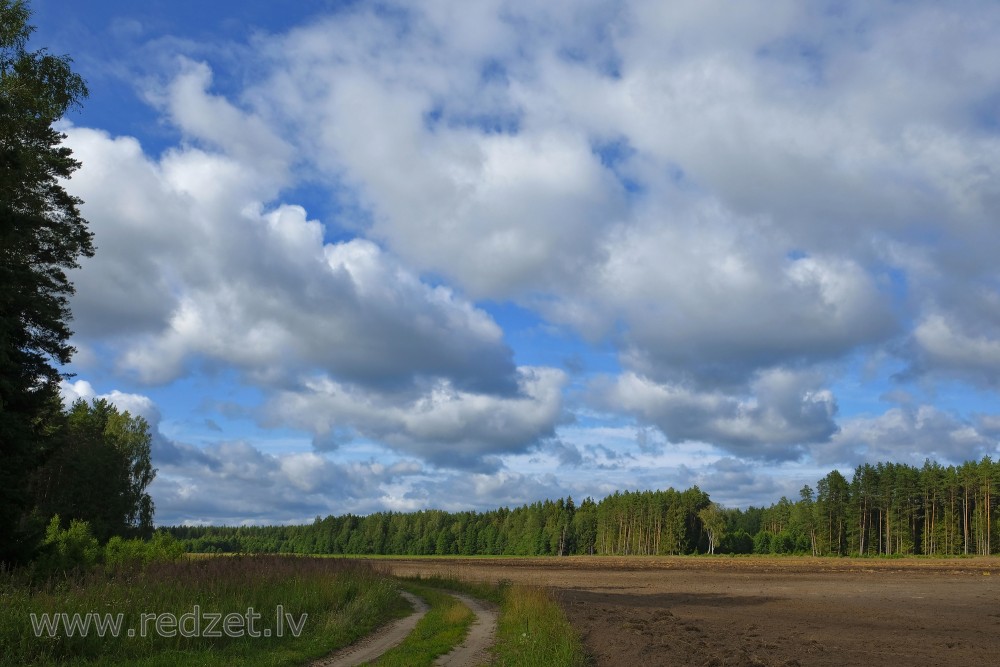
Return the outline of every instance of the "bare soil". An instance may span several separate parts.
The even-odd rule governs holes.
[[[674,558],[644,558],[571,557],[567,558],[388,559],[379,562],[396,575],[435,575],[494,582],[504,579],[549,587],[582,638],[595,666],[651,667],[657,665],[765,666],[875,665],[882,667],[919,665],[1000,664],[1000,558],[867,560],[858,559],[682,557]]]
[[[477,665],[488,664],[490,659],[489,649],[493,644],[496,632],[497,620],[497,609],[490,603],[459,593],[449,592],[474,612],[475,618],[465,639],[449,653],[440,657],[435,661],[435,665],[443,667],[468,667]]]

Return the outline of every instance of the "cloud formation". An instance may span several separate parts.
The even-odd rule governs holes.
[[[447,377],[461,387],[498,391],[514,389],[512,354],[492,318],[445,287],[426,285],[368,240],[356,239],[340,243],[324,243],[324,226],[307,218],[303,208],[284,204],[264,211],[238,160],[192,148],[171,152],[157,164],[144,156],[135,140],[113,140],[97,131],[73,128],[67,141],[87,166],[73,186],[86,200],[85,211],[102,243],[101,257],[90,261],[74,276],[79,296],[74,303],[78,331],[85,342],[112,327],[119,336],[137,328],[132,310],[138,309],[145,327],[122,341],[119,367],[148,383],[164,383],[176,379],[197,362],[237,367],[261,382],[281,382],[306,369],[320,368],[357,383],[375,386],[409,384],[416,376]],[[118,188],[114,174],[140,173],[130,188]]]
[[[567,378],[561,370],[544,368],[519,368],[518,373],[519,392],[513,396],[492,396],[461,391],[446,381],[439,381],[409,398],[374,394],[324,378],[312,379],[302,390],[281,392],[272,399],[266,409],[266,423],[291,424],[315,433],[321,449],[335,448],[337,435],[357,433],[441,467],[473,468],[478,467],[497,468],[499,454],[522,451],[553,435],[555,426],[562,418],[562,390]]]
[[[595,396],[602,404],[626,411],[659,428],[671,442],[680,443],[691,441],[711,443],[740,456],[781,460],[797,458],[803,453],[802,445],[827,441],[838,429],[836,422],[837,404],[831,392],[820,388],[815,377],[786,371],[769,371],[756,377],[744,398],[738,398],[726,393],[698,391],[679,384],[661,384],[631,372],[623,374],[612,383],[596,387]]]
[[[341,5],[285,32],[260,32],[238,44],[165,39],[143,44],[133,82],[170,137],[166,148],[84,127],[68,127],[68,144],[85,165],[71,181],[97,236],[98,254],[73,275],[76,343],[95,367],[109,366],[130,391],[231,374],[256,397],[236,407],[264,429],[304,431],[313,450],[277,455],[216,430],[204,449],[163,440],[160,457],[176,467],[163,492],[185,507],[184,474],[238,495],[252,477],[274,491],[267,502],[291,508],[294,496],[325,498],[322,485],[339,485],[355,501],[371,493],[371,506],[418,507],[450,470],[474,471],[462,483],[505,500],[556,490],[595,493],[620,485],[726,480],[734,503],[792,487],[817,463],[849,466],[875,458],[962,458],[996,451],[996,416],[975,411],[995,397],[1000,360],[996,212],[1000,206],[1000,42],[1000,8],[985,2],[839,3],[836,13],[797,2],[658,2],[643,0],[549,3],[437,0],[416,4],[392,2]],[[573,378],[555,369],[565,356],[531,344],[530,326],[579,345]],[[392,464],[339,459],[360,442],[420,470],[389,474]],[[873,398],[894,387],[920,394],[910,403],[870,409]],[[936,405],[935,392],[947,383],[975,400]],[[768,483],[778,463],[798,471]]]

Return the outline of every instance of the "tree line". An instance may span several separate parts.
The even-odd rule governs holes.
[[[165,528],[191,552],[270,552],[366,555],[669,555],[702,553],[759,554],[808,554],[818,556],[989,555],[998,548],[993,488],[1000,482],[1000,463],[987,458],[948,467],[928,460],[920,467],[896,463],[861,464],[849,480],[836,469],[818,481],[815,491],[806,485],[795,502],[783,497],[768,507],[722,508],[700,489],[617,492],[598,501],[588,497],[578,505],[569,497],[483,512],[430,510],[317,517],[312,524],[276,526],[178,526]]]
[[[70,58],[27,48],[32,29],[28,5],[21,0],[0,0],[0,568],[50,556],[60,529],[89,530],[102,543],[116,536],[127,538],[147,536],[152,532],[153,504],[145,490],[155,474],[150,462],[150,432],[144,419],[120,411],[106,401],[77,402],[67,409],[61,404],[59,382],[68,377],[56,368],[71,361],[69,296],[75,291],[65,272],[79,266],[79,258],[94,255],[93,236],[79,210],[80,200],[67,192],[62,184],[80,167],[54,124],[88,95],[84,80],[72,70]]]
[[[802,489],[799,501],[769,508],[761,517],[783,549],[793,540],[796,550],[807,550],[814,554],[901,555],[991,555],[998,547],[993,514],[995,502],[993,490],[1000,479],[1000,463],[985,457],[979,461],[968,461],[957,466],[945,466],[927,459],[921,467],[895,463],[866,464],[856,467],[850,483],[836,470],[820,480],[815,493],[808,486]]]
[[[350,515],[319,517],[310,525],[261,526],[178,526],[165,528],[191,552],[272,552],[368,555],[386,554],[409,555],[548,555],[595,554],[621,555],[634,554],[681,554],[697,552],[705,539],[696,513],[710,503],[707,495],[696,487],[688,490],[618,492],[598,502],[588,498],[578,505],[571,498],[540,501],[510,509],[505,506],[488,512],[427,510],[412,512],[378,512],[364,516]]]

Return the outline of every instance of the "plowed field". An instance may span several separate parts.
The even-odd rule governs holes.
[[[657,665],[773,666],[796,665],[873,665],[879,667],[922,665],[1000,665],[1000,558],[867,560],[792,558],[644,558],[571,557],[540,559],[393,559],[382,561],[395,575],[436,574],[474,580],[508,580],[550,587],[582,637],[595,665],[650,667]]]

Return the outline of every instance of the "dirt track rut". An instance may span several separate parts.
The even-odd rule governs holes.
[[[356,643],[320,660],[311,663],[310,667],[354,667],[373,661],[403,641],[410,634],[429,608],[422,599],[402,590],[402,595],[413,604],[415,612],[405,618],[394,621]],[[497,613],[494,607],[472,597],[457,593],[448,592],[472,610],[475,618],[465,639],[449,653],[438,658],[434,665],[445,667],[475,667],[489,663],[490,658],[489,649],[493,643],[496,631]]]
[[[492,645],[496,634],[497,618],[497,612],[495,608],[475,598],[458,593],[450,592],[449,594],[457,598],[473,611],[476,617],[469,629],[468,635],[463,642],[449,653],[438,658],[434,665],[445,667],[473,667],[490,663],[489,649]]]
[[[415,612],[407,617],[394,621],[355,643],[320,660],[311,663],[310,667],[354,667],[374,660],[401,642],[410,634],[429,608],[423,600],[403,590],[400,594],[414,605]]]

